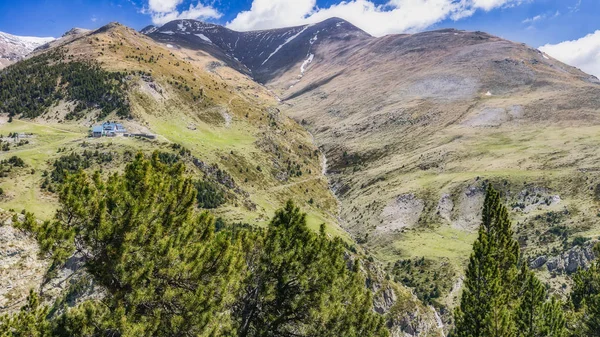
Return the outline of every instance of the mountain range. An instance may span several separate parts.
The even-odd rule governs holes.
[[[600,181],[595,169],[598,156],[592,149],[596,146],[600,107],[600,81],[595,77],[565,64],[534,48],[484,33],[447,29],[420,33],[373,37],[344,20],[333,18],[317,24],[254,32],[236,32],[221,26],[187,20],[173,21],[161,27],[147,27],[142,32],[167,47],[208,54],[265,86],[281,101],[279,109],[309,130],[327,159],[326,173],[340,204],[341,226],[384,262],[393,263],[400,259],[425,257],[432,260],[434,268],[450,264],[452,273],[461,274],[478,224],[484,184],[490,182],[501,187],[517,221],[523,249],[529,259],[555,255],[564,248],[563,237],[550,234],[555,226],[568,225],[571,237],[594,235],[598,226],[591,219],[598,200],[594,192]],[[559,223],[543,223],[539,218],[549,214],[561,214]],[[548,281],[558,287],[564,280],[559,277]],[[455,284],[447,285],[446,293],[451,294]],[[453,299],[448,297],[443,300],[451,304]]]
[[[599,236],[600,174],[597,149],[600,144],[600,80],[533,48],[485,33],[446,29],[419,33],[373,37],[345,20],[333,18],[317,24],[261,31],[237,32],[218,25],[192,20],[175,20],[160,27],[149,26],[138,32],[116,23],[91,31],[76,29],[58,39],[20,38],[0,33],[0,54],[9,63],[61,49],[68,60],[94,60],[106,71],[125,74],[132,117],[123,123],[131,131],[156,134],[159,140],[154,143],[105,142],[119,157],[132,150],[165,150],[170,143],[192,150],[189,171],[217,178],[232,196],[228,202],[213,211],[228,221],[264,223],[275,209],[291,198],[308,208],[313,229],[326,222],[328,233],[358,246],[382,266],[374,275],[377,312],[391,312],[404,299],[409,318],[395,323],[397,335],[441,335],[460,294],[463,275],[480,222],[485,186],[490,183],[500,190],[509,208],[524,257],[557,295],[564,296],[568,273],[590,263],[590,248],[576,244]],[[32,132],[46,137],[9,153],[24,156],[36,173],[0,182],[7,195],[0,202],[6,208],[30,206],[41,216],[50,216],[56,207],[56,197],[40,190],[39,182],[63,147],[82,148],[80,136],[100,117],[100,109],[90,109],[74,120],[66,118],[74,113],[75,102],[62,98],[33,120],[16,120],[9,131]],[[411,273],[398,267],[406,261],[422,261]],[[386,287],[382,273],[387,273],[395,290]],[[108,166],[106,172],[120,168]]]

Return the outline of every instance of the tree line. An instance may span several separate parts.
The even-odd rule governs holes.
[[[67,114],[67,118],[79,118],[86,109],[101,109],[100,119],[113,112],[122,117],[129,117],[131,112],[130,106],[126,94],[127,86],[125,80],[126,74],[119,72],[109,72],[101,68],[97,62],[77,60],[65,61],[66,57],[64,49],[57,49],[14,64],[0,71],[0,112],[7,113],[11,116],[21,116],[27,118],[34,118],[48,111],[48,109],[62,100],[67,100],[76,102],[75,108]]]

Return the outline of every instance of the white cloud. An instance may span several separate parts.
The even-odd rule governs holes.
[[[371,34],[377,36],[396,33],[420,31],[436,23],[447,19],[458,20],[472,15],[478,10],[490,11],[497,8],[514,6],[530,0],[389,0],[385,5],[378,5],[369,0],[355,0],[343,1],[326,8],[320,8],[316,6],[316,0],[254,0],[250,10],[239,13],[227,26],[232,29],[243,31],[274,28],[318,22],[331,17],[339,17],[352,23]]]
[[[554,14],[550,13],[546,14],[540,14],[530,18],[528,18],[522,21],[522,23],[530,23],[530,24],[546,19],[552,19],[556,18],[561,15],[560,11],[557,10]]]
[[[555,45],[548,44],[539,48],[540,50],[561,61],[568,64],[579,68],[588,73],[600,78],[600,29],[595,32],[577,40],[563,42]]]
[[[212,19],[218,19],[223,15],[216,9],[209,5],[205,5],[200,2],[190,4],[187,9],[179,9],[184,0],[148,0],[148,7],[142,10],[143,13],[151,15],[153,23],[157,25],[162,25],[173,20],[182,19],[197,19],[201,20]]]
[[[546,17],[545,16],[543,13],[542,15],[538,15],[531,18],[528,18],[522,21],[522,23],[532,23],[540,20]]]

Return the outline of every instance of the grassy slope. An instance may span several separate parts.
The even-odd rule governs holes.
[[[168,143],[179,143],[191,150],[193,155],[208,164],[217,164],[231,175],[239,186],[250,194],[249,199],[258,207],[251,209],[235,204],[227,205],[215,212],[231,221],[243,221],[256,224],[265,224],[274,212],[288,199],[292,199],[308,212],[310,226],[316,229],[324,222],[329,233],[347,238],[346,234],[336,224],[337,202],[329,190],[325,178],[321,175],[320,158],[308,133],[294,122],[283,116],[278,116],[273,108],[277,102],[264,89],[242,75],[230,69],[219,69],[210,73],[206,68],[213,59],[205,55],[190,57],[181,51],[171,50],[126,27],[117,24],[90,35],[85,35],[63,46],[74,59],[97,59],[106,69],[118,71],[142,71],[152,74],[153,82],[163,90],[162,96],[150,91],[138,75],[132,76],[130,83],[131,100],[135,120],[125,124],[132,130],[149,131],[159,135],[159,141],[154,144],[126,139],[100,140],[104,142],[121,143],[121,151],[138,148],[149,151],[166,147]],[[0,207],[17,209],[26,208],[45,218],[49,217],[56,206],[55,196],[44,194],[39,188],[42,171],[48,169],[49,160],[57,157],[58,147],[77,148],[87,135],[87,128],[73,123],[63,124],[51,119],[40,118],[37,123],[21,121],[0,125],[0,133],[17,132],[31,132],[36,136],[29,145],[0,154],[1,158],[16,155],[22,156],[27,165],[37,171],[32,175],[20,174],[12,179],[6,179],[0,184],[12,197],[0,201]],[[285,166],[284,160],[288,158],[302,166],[303,176],[279,178]],[[172,86],[169,81],[184,83],[190,87],[190,91]],[[204,96],[200,102],[192,99],[191,93],[198,94],[202,89]],[[158,62],[148,62],[151,56],[157,58]]]
[[[518,237],[525,237],[523,248],[527,258],[544,254],[555,255],[555,249],[563,251],[576,236],[596,237],[599,233],[598,202],[594,190],[600,180],[597,167],[600,129],[597,101],[599,86],[588,81],[589,75],[548,58],[531,48],[499,39],[458,31],[386,37],[355,49],[346,43],[342,46],[324,42],[315,49],[315,59],[301,80],[291,90],[288,83],[274,83],[272,89],[284,97],[295,97],[287,101],[285,110],[297,120],[303,120],[327,153],[331,176],[341,201],[342,224],[354,237],[362,240],[369,234],[364,245],[383,262],[392,263],[402,259],[423,257],[439,261],[449,259],[458,275],[462,273],[476,236],[477,220],[464,225],[463,214],[470,214],[472,219],[477,219],[477,207],[467,207],[470,199],[475,205],[478,199],[465,196],[472,190],[480,197],[482,184],[487,180],[503,191],[508,205],[523,203],[522,193],[540,194],[543,198],[560,195],[559,204],[530,206],[526,213],[516,208],[511,212]],[[417,222],[387,233],[377,229],[387,222],[383,211],[399,197],[411,193],[425,205]],[[550,213],[569,212],[559,223],[570,229],[566,246],[558,236],[546,241],[542,240],[555,225],[535,218]],[[447,194],[454,203],[448,219],[438,214],[438,203]],[[409,206],[409,213],[418,213],[418,208]]]

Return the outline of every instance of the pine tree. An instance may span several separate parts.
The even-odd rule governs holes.
[[[0,337],[18,337],[22,336],[35,337],[48,337],[52,336],[50,323],[46,318],[48,314],[48,308],[40,304],[39,296],[32,290],[27,298],[26,303],[16,315],[12,316],[7,314],[0,316]]]
[[[461,302],[455,313],[456,324],[455,335],[459,337],[509,337],[515,335],[514,321],[511,316],[511,302],[514,295],[514,286],[516,281],[519,252],[518,243],[512,238],[513,234],[508,216],[508,212],[501,202],[499,193],[490,186],[488,186],[483,208],[482,221],[465,276],[464,287]]]
[[[579,320],[571,322],[572,329],[577,333],[592,337],[600,337],[600,261],[596,261],[589,269],[579,271],[575,274],[573,288],[571,295],[571,299],[574,309],[580,311],[573,315]],[[600,245],[596,245],[595,250],[596,254],[600,254]]]
[[[372,299],[364,285],[364,279],[359,275],[357,266],[350,271],[344,256],[344,248],[340,239],[331,240],[325,235],[323,226],[319,234],[311,232],[306,225],[306,215],[289,201],[283,210],[278,211],[269,226],[264,239],[257,243],[256,249],[252,249],[252,258],[247,258],[249,274],[244,283],[243,291],[234,307],[234,314],[238,329],[238,336],[244,337],[249,336],[388,336],[383,319],[372,311]]]
[[[545,287],[534,274],[524,267],[522,271],[523,279],[522,292],[519,297],[519,303],[515,311],[515,318],[518,330],[517,336],[522,337],[536,337],[540,336],[551,337],[560,337],[565,335],[565,320],[562,309],[559,302],[554,297],[551,301],[546,301],[547,295],[547,291]]]
[[[38,225],[31,215],[27,215],[24,227],[36,232],[43,251],[50,253],[56,267],[74,254],[83,257],[87,271],[109,292],[104,301],[112,314],[105,317],[112,322],[107,325],[125,335],[195,335],[227,327],[227,311],[235,293],[242,264],[239,248],[224,234],[216,233],[213,217],[206,213],[195,214],[196,189],[193,181],[183,175],[185,167],[181,164],[171,166],[162,164],[156,152],[150,160],[139,154],[122,175],[114,174],[104,181],[98,173],[90,179],[83,171],[67,177],[59,195],[62,207],[58,210],[54,220]]]

